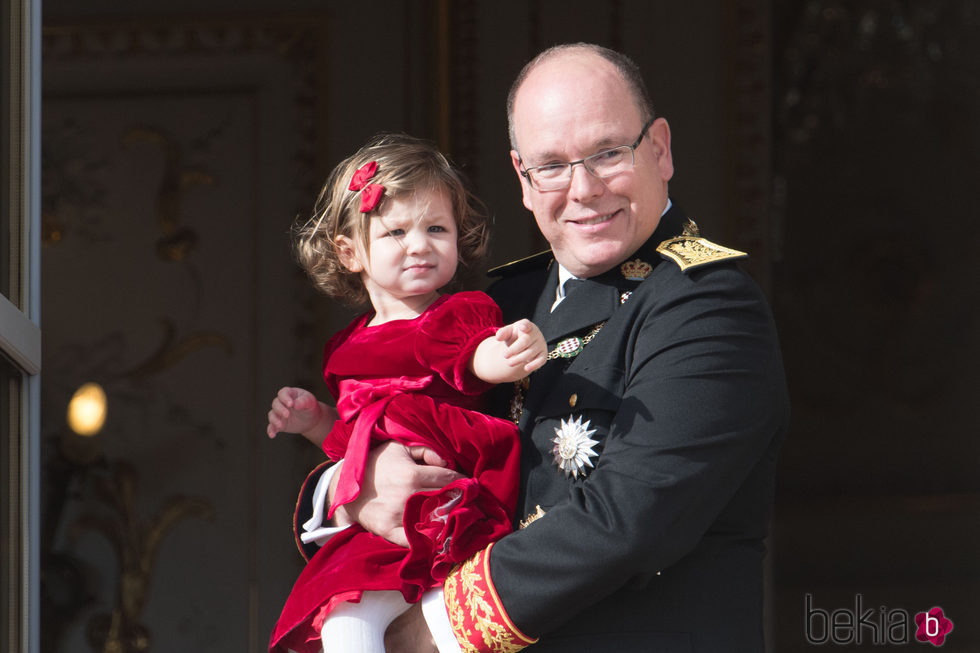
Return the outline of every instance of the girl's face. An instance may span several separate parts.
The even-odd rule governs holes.
[[[457,229],[449,196],[441,188],[406,194],[389,201],[382,214],[370,218],[368,248],[365,253],[362,242],[356,243],[345,261],[349,269],[360,274],[376,312],[375,322],[417,316],[438,297],[438,291],[452,280],[457,268]]]

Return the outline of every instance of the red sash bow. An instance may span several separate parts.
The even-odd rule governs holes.
[[[338,402],[338,412],[344,421],[353,423],[344,458],[344,463],[340,470],[337,487],[327,517],[332,517],[337,507],[356,499],[359,494],[368,452],[377,425],[390,401],[399,394],[420,391],[431,384],[432,376],[418,378],[404,377],[368,382],[351,379],[343,380],[339,387],[341,398]]]

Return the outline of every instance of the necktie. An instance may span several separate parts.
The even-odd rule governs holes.
[[[563,287],[564,294],[566,299],[573,293],[585,286],[585,279],[569,278],[564,282]]]
[[[557,307],[560,304],[568,298],[570,294],[580,289],[584,286],[585,282],[584,280],[575,278],[569,278],[562,285],[563,296],[556,299],[551,308],[553,312]]]

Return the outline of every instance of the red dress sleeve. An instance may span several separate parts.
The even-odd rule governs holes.
[[[328,373],[328,369],[327,365],[330,358],[337,349],[350,337],[351,333],[363,325],[369,315],[365,313],[352,320],[345,328],[332,335],[327,341],[324,347],[321,367],[325,383],[335,402],[339,400],[339,390],[338,383],[339,379],[333,374]]]
[[[423,316],[416,342],[416,356],[418,361],[431,369],[452,387],[465,394],[474,395],[485,392],[494,385],[479,379],[469,371],[469,363],[478,345],[485,339],[493,335],[502,325],[502,313],[494,301],[484,293],[476,291],[454,293]]]
[[[337,349],[349,338],[351,333],[366,321],[367,313],[356,318],[342,330],[331,336],[325,344],[322,362],[323,377],[328,390],[334,398],[335,403],[340,401],[339,379],[335,374],[328,372],[328,361]],[[351,432],[351,427],[342,418],[338,418],[322,444],[322,449],[329,459],[333,461],[338,461],[343,458]]]

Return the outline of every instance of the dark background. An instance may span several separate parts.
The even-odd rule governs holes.
[[[400,130],[436,140],[468,174],[495,217],[492,264],[537,252],[543,243],[524,207],[508,160],[504,101],[510,82],[528,57],[554,43],[587,40],[622,50],[641,63],[657,110],[673,126],[676,175],[670,191],[714,241],[751,252],[748,268],[769,295],[780,330],[792,397],[793,424],[782,453],[771,541],[767,624],[773,652],[808,650],[804,597],[822,610],[852,609],[859,594],[865,608],[920,612],[939,605],[955,625],[944,650],[980,651],[974,617],[980,604],[980,482],[978,478],[977,210],[980,189],[980,5],[969,0],[736,0],[718,3],[428,0],[362,3],[305,0],[169,3],[47,0],[44,4],[44,351],[44,404],[46,527],[43,631],[45,651],[94,650],[109,616],[125,602],[117,588],[126,548],[95,544],[86,516],[94,511],[133,537],[173,493],[205,495],[213,517],[176,526],[153,559],[141,609],[129,612],[131,633],[148,633],[150,651],[260,651],[299,565],[288,536],[292,491],[318,455],[298,442],[263,439],[264,414],[276,387],[296,383],[323,390],[316,371],[321,341],[350,317],[350,311],[314,295],[289,262],[286,231],[293,216],[305,214],[329,168],[378,130]],[[96,444],[74,442],[62,423],[70,390],[89,378],[105,378],[111,402],[156,406],[154,411],[118,411]],[[120,160],[119,139],[162,147],[162,165]],[[102,310],[78,309],[72,284],[83,279],[106,303]],[[831,650],[877,650],[866,628],[862,644],[830,645]],[[128,518],[106,498],[136,495]],[[138,205],[147,213],[143,232],[129,232]],[[144,494],[124,490],[127,464]]]

